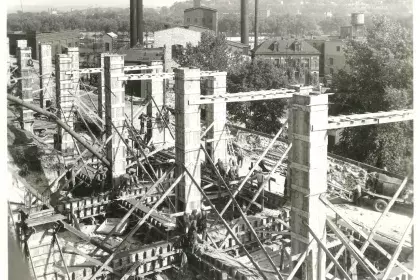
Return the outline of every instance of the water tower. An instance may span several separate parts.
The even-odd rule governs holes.
[[[364,35],[365,24],[364,19],[364,13],[352,13],[351,16],[351,24],[353,28],[353,33],[355,37],[363,37]]]

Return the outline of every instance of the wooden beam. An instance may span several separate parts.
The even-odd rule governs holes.
[[[39,107],[32,104],[30,104],[18,98],[8,94],[7,97],[8,100],[29,109],[51,118],[51,119],[61,127],[84,146],[87,149],[99,159],[109,168],[111,166],[108,160],[104,157],[94,148],[90,145],[67,125],[54,114],[47,111]]]
[[[325,195],[320,195],[320,200],[325,204],[332,210],[345,222],[355,231],[361,236],[367,240],[368,236],[365,232],[361,230],[343,214],[335,207],[333,206],[331,202],[329,202]],[[371,239],[371,245],[372,245],[380,252],[390,260],[392,256],[381,246],[375,241]],[[413,276],[413,272],[400,262],[396,261],[396,264],[406,272],[412,276]]]
[[[59,250],[59,252],[63,262],[65,270],[69,280],[71,280],[70,274],[69,273],[68,268],[63,255],[60,244],[58,238],[57,233],[55,233],[54,236],[55,241]]]
[[[67,223],[63,221],[60,221],[61,224],[62,222],[63,227],[80,238],[96,246],[104,251],[104,252],[111,253],[113,252],[113,249],[98,241],[78,230]]]
[[[142,204],[147,197],[153,192],[158,184],[166,178],[166,176],[176,167],[172,167],[169,171],[164,173],[162,177],[152,185],[144,195],[138,201],[123,217],[117,225],[113,227],[114,228],[110,231],[102,242],[102,244],[106,244],[105,243],[112,235],[114,233],[120,229],[120,228],[126,221],[130,216],[136,209],[138,205]],[[93,255],[97,253],[98,249],[95,249],[92,254]]]
[[[220,213],[222,217],[223,215],[229,207],[233,200],[240,191],[255,170],[258,166],[258,165],[268,152],[274,144],[276,140],[280,135],[284,128],[284,124],[288,121],[286,120],[282,125],[282,127],[271,141],[263,153],[258,159],[251,170],[248,173],[239,186],[235,191],[233,194],[233,196],[228,202]],[[205,153],[207,152],[205,148],[201,144],[201,148]],[[216,219],[211,226],[213,226],[217,223],[218,219]],[[216,173],[217,174],[221,177],[216,167],[215,171]],[[224,185],[227,187],[225,183]]]
[[[287,278],[287,280],[293,280],[294,277],[300,267],[304,261],[305,259],[309,254],[312,249],[312,246],[314,239],[312,239],[304,253],[301,254],[296,264],[293,268],[293,269]]]
[[[181,180],[185,174],[186,173],[182,173],[178,178],[166,191],[161,197],[154,205],[151,209],[137,224],[123,240],[113,251],[112,253],[107,259],[101,267],[89,278],[86,278],[92,280],[97,278],[104,268],[104,266],[108,265],[118,252],[128,240],[130,238],[134,235],[134,234],[141,226],[158,206],[163,202],[166,197],[178,184]]]
[[[306,222],[303,222],[307,227],[310,233],[317,242],[320,247],[326,254],[334,263],[339,270],[342,275],[343,275],[345,279],[350,280],[352,280],[351,279],[344,269],[341,266],[331,253],[329,251],[323,243],[316,235]]]
[[[137,262],[131,266],[129,270],[127,270],[127,272],[122,276],[120,280],[128,280],[132,273],[140,266],[144,264],[142,261],[139,261]]]
[[[64,252],[64,253],[71,254],[76,254],[81,256],[87,260],[98,266],[102,266],[103,264],[102,262],[86,254],[74,247],[68,244],[63,248]],[[118,276],[120,276],[122,275],[113,269],[113,268],[107,265],[103,267],[108,271]]]
[[[215,207],[204,191],[184,165],[183,167],[185,171],[192,181],[193,183],[197,188],[203,196],[204,198],[210,205],[213,210],[221,220],[224,225],[229,232],[235,240],[237,244],[239,244],[243,249],[245,253],[250,260],[251,262],[263,278],[263,279],[268,280],[267,276],[265,275],[259,266],[252,257],[245,247],[238,238],[229,226],[228,224]]]
[[[378,278],[374,275],[378,273],[378,271],[374,265],[369,261],[357,247],[345,236],[331,220],[331,219],[327,217],[327,221],[326,219],[327,224],[331,230],[335,233],[336,237],[340,239],[342,243],[353,256],[359,263],[366,272],[371,278],[372,279],[376,279]]]
[[[202,139],[210,130],[214,125],[214,122],[212,122],[211,125],[209,125],[205,131],[200,135],[200,139]]]
[[[30,249],[28,244],[27,243],[26,241],[25,243],[27,248],[27,252],[31,265],[32,270],[34,275],[35,280],[37,280],[36,272],[35,269],[32,258],[30,253]]]
[[[414,218],[411,218],[410,222],[405,231],[389,263],[386,269],[382,278],[383,279],[387,280],[389,276],[395,264],[395,263],[399,256],[401,252],[405,240],[410,232],[414,222]]]
[[[362,246],[360,250],[362,254],[365,252],[374,236],[376,232],[377,228],[382,220],[383,217],[385,217],[395,202],[406,185],[408,181],[411,176],[411,173],[409,176],[405,177],[405,178],[394,195],[391,200],[387,205],[387,206],[379,218],[376,222],[364,244]],[[356,267],[357,263],[357,261],[356,261],[351,264],[350,270]]]
[[[334,257],[335,260],[338,260],[341,256],[345,250],[346,248],[343,244],[341,247]],[[331,261],[331,263],[327,266],[326,270],[326,274],[328,274],[331,269],[333,268],[334,264],[335,263]]]

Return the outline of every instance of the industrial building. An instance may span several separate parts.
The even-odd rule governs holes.
[[[217,34],[218,32],[218,11],[215,9],[201,6],[201,0],[194,0],[194,7],[184,10],[184,25],[192,25],[201,26],[213,31]]]
[[[10,253],[21,266],[19,279],[49,280],[154,279],[270,280],[365,279],[393,280],[414,279],[413,182],[411,174],[396,174],[328,152],[328,136],[339,129],[413,121],[413,109],[334,116],[329,115],[329,96],[319,87],[301,86],[246,92],[226,93],[227,73],[190,68],[176,68],[166,72],[160,60],[165,60],[167,45],[146,51],[142,37],[135,31],[131,36],[132,47],[124,53],[100,53],[98,67],[81,69],[79,48],[69,47],[56,54],[54,64],[51,45],[40,43],[39,62],[34,60],[31,48],[22,39],[17,42],[16,55],[8,53],[7,67],[10,74],[7,93],[8,149],[8,229],[12,245]],[[227,103],[279,100],[288,100],[288,117],[274,136],[228,121]],[[320,53],[305,41],[270,40],[255,50],[255,55],[285,63],[290,57],[317,73]],[[131,0],[131,30],[142,30],[142,0]],[[95,87],[85,85],[81,77],[98,74],[99,84]],[[133,83],[144,83],[147,90],[136,98],[132,96]],[[174,93],[166,90],[167,83],[173,84]],[[363,197],[356,197],[358,188],[362,190]],[[52,104],[43,104],[48,95]]]
[[[69,31],[51,32],[45,33],[35,32],[30,32],[26,33],[22,32],[11,32],[6,35],[9,39],[9,51],[12,55],[16,55],[17,43],[18,40],[26,40],[27,44],[27,47],[30,47],[32,51],[32,58],[39,60],[39,44],[50,44],[52,47],[52,53],[54,59],[56,53],[57,54],[62,53],[62,49],[69,47],[79,47],[80,30],[67,30]]]

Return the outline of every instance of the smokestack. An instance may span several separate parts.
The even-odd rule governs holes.
[[[248,12],[248,1],[250,0],[241,0],[241,43],[247,45],[249,45],[249,37]]]
[[[258,45],[258,4],[259,0],[255,0],[255,16],[254,33],[254,49],[256,49]]]
[[[137,0],[137,39],[140,44],[143,45],[143,37],[144,28],[143,9],[143,0]]]
[[[135,46],[137,42],[137,20],[136,15],[137,11],[137,0],[130,0],[130,46],[131,48]]]
[[[201,5],[201,1],[199,0],[194,0],[194,8],[200,7]]]

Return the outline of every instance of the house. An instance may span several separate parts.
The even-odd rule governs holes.
[[[268,59],[273,61],[276,65],[291,68],[295,68],[295,74],[294,78],[300,83],[309,84],[314,76],[319,77],[319,64],[321,52],[320,52],[312,46],[303,40],[291,39],[275,39],[267,40],[254,49],[254,54],[256,58]]]
[[[184,10],[184,25],[192,25],[204,27],[214,31],[217,35],[218,29],[218,11],[215,9],[201,6],[200,0],[194,0],[194,7]]]

